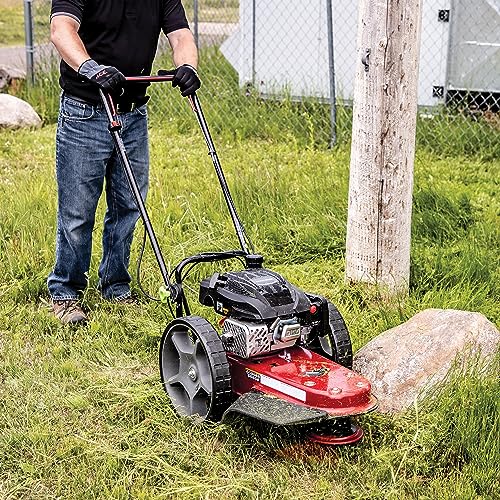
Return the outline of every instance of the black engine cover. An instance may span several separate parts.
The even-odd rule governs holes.
[[[236,319],[254,321],[271,321],[278,317],[283,318],[297,316],[309,313],[311,302],[305,293],[285,280],[281,275],[264,268],[258,268],[220,274],[216,273],[201,282],[199,298],[203,305],[213,307],[218,314],[229,315]]]

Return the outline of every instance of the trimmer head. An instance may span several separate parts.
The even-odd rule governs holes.
[[[310,430],[307,434],[307,439],[313,442],[324,445],[335,446],[355,444],[361,440],[364,434],[362,429],[353,422],[351,418],[334,419],[333,421],[321,424]]]

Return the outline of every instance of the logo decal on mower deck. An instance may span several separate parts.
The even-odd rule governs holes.
[[[303,402],[307,401],[306,400],[306,391],[297,388],[285,383],[263,374],[254,371],[246,368],[247,377],[260,383],[265,386],[287,395]]]
[[[254,371],[247,368],[246,368],[245,372],[246,370],[247,377],[258,382],[260,382],[261,378],[260,374]]]

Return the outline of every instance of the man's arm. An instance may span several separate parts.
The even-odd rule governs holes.
[[[167,36],[173,53],[173,60],[176,67],[187,64],[197,69],[198,59],[198,53],[194,38],[190,30],[188,29],[180,29],[167,34]]]
[[[51,21],[51,41],[58,51],[64,61],[77,72],[83,62],[91,58],[85,48],[81,39],[78,34],[79,24],[76,20],[71,17],[63,15],[55,15]]]
[[[80,75],[84,77],[104,90],[108,92],[119,91],[123,92],[122,88],[125,78],[123,74],[115,68],[111,66],[104,66],[91,59],[78,33],[79,26],[79,22],[71,17],[63,15],[57,15],[52,17],[51,24],[51,40],[65,62]]]
[[[176,68],[172,82],[173,87],[179,87],[182,96],[186,97],[195,93],[200,87],[201,83],[196,70],[198,61],[198,56],[197,49],[192,32],[188,29],[184,28],[168,33],[167,36],[172,49],[174,63]],[[164,71],[160,70],[157,74],[164,74]]]

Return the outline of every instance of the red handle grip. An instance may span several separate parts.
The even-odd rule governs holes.
[[[172,82],[174,75],[174,70],[164,75],[152,76],[134,76],[126,77],[126,82],[141,82],[145,83],[166,82]]]

